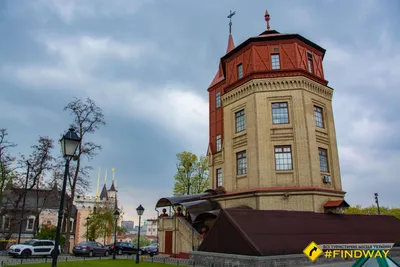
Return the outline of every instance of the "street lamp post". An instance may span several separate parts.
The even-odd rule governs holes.
[[[380,214],[380,209],[378,197],[378,193],[374,193],[375,199],[376,205],[377,203],[378,214]]]
[[[73,128],[70,128],[68,132],[60,140],[63,156],[66,159],[64,176],[59,209],[57,226],[55,242],[54,248],[52,252],[53,256],[52,267],[56,267],[57,265],[58,255],[60,251],[59,248],[60,242],[60,238],[62,222],[64,210],[64,201],[66,192],[67,178],[68,177],[70,160],[74,157],[76,151],[81,141],[81,139],[76,133]]]
[[[117,259],[116,258],[116,250],[117,234],[117,222],[120,215],[119,211],[118,210],[117,208],[114,213],[115,224],[114,231],[114,243],[113,256],[113,260]]]
[[[86,242],[87,241],[89,240],[89,224],[90,216],[89,215],[86,219],[87,225],[86,229],[87,227],[86,231],[87,230]]]
[[[18,244],[20,244],[21,235],[22,231],[22,223],[24,215],[25,204],[26,202],[27,188],[29,176],[30,166],[31,166],[28,160],[27,163],[27,172],[26,177],[24,190],[23,197],[23,201],[21,211],[20,225],[18,239]]]
[[[139,217],[139,223],[137,239],[137,247],[136,260],[136,264],[140,263],[139,262],[140,243],[140,236],[141,220],[141,216],[142,216],[144,212],[144,207],[143,209],[142,205],[138,205],[140,206],[136,209]]]

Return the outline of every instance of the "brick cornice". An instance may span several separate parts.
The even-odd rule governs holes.
[[[226,106],[240,99],[257,92],[279,91],[292,90],[305,90],[331,101],[333,92],[334,91],[330,88],[312,80],[303,76],[297,76],[293,77],[271,78],[255,79],[251,80],[236,88],[228,92],[221,96],[223,106]]]
[[[347,193],[340,190],[326,189],[328,188],[313,187],[286,187],[264,188],[257,188],[252,190],[248,190],[233,192],[229,192],[224,194],[218,195],[214,195],[203,197],[204,198],[211,198],[216,200],[220,200],[229,198],[244,197],[248,197],[256,195],[279,195],[283,193],[288,193],[292,195],[303,194],[317,194],[337,196],[343,196]]]

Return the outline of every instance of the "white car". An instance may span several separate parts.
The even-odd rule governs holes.
[[[43,240],[33,239],[31,240],[24,242],[26,243],[13,245],[9,248],[8,253],[11,256],[16,257],[20,256],[26,258],[32,256],[51,256],[52,252],[54,249],[55,242],[52,240]],[[61,247],[59,245],[59,252],[61,251]]]

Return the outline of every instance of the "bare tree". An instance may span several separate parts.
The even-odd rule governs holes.
[[[104,115],[100,107],[97,106],[94,101],[88,98],[84,101],[76,98],[65,106],[64,111],[69,111],[73,118],[73,122],[71,125],[78,133],[82,140],[78,147],[74,163],[71,164],[70,173],[68,176],[70,198],[67,201],[67,222],[69,222],[72,214],[73,200],[77,192],[85,190],[89,184],[87,179],[90,166],[84,166],[83,161],[85,157],[88,160],[93,159],[101,149],[101,146],[90,141],[87,141],[87,135],[96,132],[101,126],[105,125]],[[65,240],[66,240],[64,250],[69,253],[70,229],[70,224],[67,224],[67,230]]]
[[[0,128],[0,202],[1,204],[4,189],[6,185],[11,177],[11,175],[14,170],[12,170],[12,163],[15,159],[16,158],[10,155],[9,149],[17,146],[16,144],[12,143],[7,140],[8,133],[6,129],[2,128],[1,130]]]
[[[14,228],[22,224],[26,221],[26,214],[36,215],[36,229],[38,229],[39,215],[46,200],[39,197],[39,187],[40,179],[45,171],[50,171],[53,167],[53,158],[51,155],[51,151],[53,148],[53,140],[48,137],[39,137],[38,143],[32,146],[32,153],[27,157],[22,154],[19,163],[19,171],[15,171],[13,176],[8,176],[8,181],[11,186],[8,189],[8,195],[4,195],[4,202],[2,198],[2,215],[9,215],[8,219],[12,226],[2,233],[4,238],[7,239],[18,229]],[[22,206],[25,206],[24,199],[26,198],[26,194],[35,188],[36,186],[36,196],[32,196],[27,204],[27,208],[26,212],[22,210]],[[30,175],[28,178],[26,172],[28,165],[28,161],[30,166]],[[8,155],[2,158],[8,158],[8,161],[16,159]],[[44,180],[40,182],[44,185]],[[25,182],[27,186],[25,191]],[[6,164],[0,164],[4,166]],[[4,151],[4,146],[2,146]]]

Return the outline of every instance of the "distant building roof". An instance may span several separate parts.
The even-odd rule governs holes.
[[[382,215],[350,215],[292,211],[270,211],[246,209],[222,209],[213,226],[197,250],[201,251],[258,256],[293,254],[301,254],[305,247],[313,241],[319,244],[343,244],[366,243],[393,243],[400,244],[400,220],[392,216]]]
[[[104,185],[100,195],[100,199],[104,199],[108,200],[108,195],[106,185],[105,183]]]
[[[113,181],[109,190],[111,192],[116,192],[117,191],[115,185],[114,186],[114,181]]]

